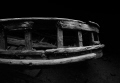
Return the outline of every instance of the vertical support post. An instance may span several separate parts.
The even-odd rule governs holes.
[[[91,44],[93,45],[95,40],[94,37],[94,33],[92,31],[91,36]]]
[[[27,50],[32,50],[32,43],[31,38],[31,34],[30,30],[26,30],[25,33],[25,45]]]
[[[80,31],[78,31],[78,46],[83,46],[83,42],[81,41],[83,41],[82,36],[82,32]]]
[[[63,46],[63,30],[59,27],[57,27],[57,40],[58,48],[64,47]]]
[[[5,33],[3,29],[1,29],[0,32],[0,49],[4,49],[5,51],[6,47],[6,38]]]
[[[94,42],[94,35],[92,31],[91,35],[92,39],[92,42]]]

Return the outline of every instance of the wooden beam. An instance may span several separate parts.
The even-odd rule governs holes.
[[[30,30],[25,30],[25,45],[27,50],[32,50],[32,43],[31,38],[31,34]]]
[[[83,46],[83,42],[81,41],[83,41],[82,36],[82,32],[80,31],[78,31],[78,46]]]
[[[80,29],[87,31],[91,31],[99,33],[99,31],[98,27],[92,26],[88,25],[90,24],[81,23],[73,21],[62,21],[59,23],[63,26],[61,27],[65,29],[69,29],[82,30]]]
[[[92,50],[99,49],[104,47],[104,45],[95,45],[91,46],[87,46],[79,47],[75,47],[69,48],[71,47],[67,48],[60,48],[54,49],[40,50],[0,50],[0,54],[5,54],[6,56],[17,55],[23,56],[28,55],[26,56],[31,55],[35,55],[33,56],[38,55],[39,56],[43,54],[50,54],[54,53],[52,54],[57,53],[73,53],[84,52]]]
[[[1,30],[0,31],[0,49],[6,49],[6,42],[5,33],[3,29]]]
[[[64,47],[63,46],[63,30],[59,27],[57,27],[57,40],[58,48]]]
[[[105,46],[103,45],[91,45],[93,46],[88,46],[78,47],[74,47],[64,48],[50,49],[45,50],[45,53],[70,53],[83,52],[97,49],[102,48]]]

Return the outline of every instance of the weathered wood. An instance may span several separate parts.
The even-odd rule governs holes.
[[[79,47],[75,47],[69,48],[71,47],[67,48],[60,48],[54,49],[40,50],[0,50],[0,54],[13,55],[22,55],[20,56],[25,55],[38,55],[39,56],[43,54],[47,54],[51,53],[49,54],[54,53],[73,53],[87,51],[98,49],[102,48],[105,46],[103,45],[92,45],[94,46],[89,46]]]
[[[6,39],[5,36],[6,38],[4,30],[0,30],[0,49],[6,49]],[[0,28],[1,28],[1,27],[0,26]]]
[[[91,33],[91,45],[95,45],[100,44],[99,38],[98,34],[96,34],[97,38],[95,41],[95,37],[94,33]]]
[[[12,38],[8,37],[7,40],[8,44],[19,46],[21,45],[24,46],[25,44],[25,40],[17,38]],[[56,48],[56,46],[48,43],[46,42],[42,42],[36,43],[32,42],[32,47],[35,48]]]
[[[32,49],[32,45],[31,34],[30,30],[26,30],[25,33],[25,45],[27,50],[31,50]]]
[[[93,26],[89,26],[89,25],[84,23],[80,23],[76,21],[61,21],[60,23],[62,27],[62,28],[69,29],[83,30],[88,31],[93,31],[99,33],[99,29],[98,28]]]
[[[7,40],[8,44],[20,46],[21,45],[25,45],[25,40],[21,39],[19,39],[7,37]]]
[[[50,49],[45,50],[45,53],[71,53],[80,52],[92,50],[102,48],[105,46],[103,45],[93,45],[91,46],[78,47],[74,47],[64,48]]]
[[[91,24],[95,24],[91,26],[91,25],[90,26],[88,24],[85,24],[85,22],[79,20],[69,19],[68,18],[53,18],[53,17],[29,17],[29,18],[7,18],[7,19],[0,19],[0,22],[6,22],[6,21],[19,21],[19,20],[59,20],[62,21],[62,24],[65,24],[65,27],[62,28],[69,28],[69,29],[78,29],[78,30],[81,30],[82,29],[82,30],[87,30],[87,31],[94,31],[99,33],[99,31],[98,28],[95,26],[94,25],[97,25],[97,23],[91,22]],[[73,26],[71,26],[70,27],[68,26],[68,27],[66,27],[66,22],[68,23],[68,22],[71,22],[69,23],[70,25],[75,25],[74,27]],[[65,23],[63,23],[63,21],[65,21]],[[24,27],[20,29],[24,29]],[[77,26],[76,25],[77,25]]]
[[[79,46],[83,46],[83,42],[81,41],[83,41],[82,36],[82,32],[80,31],[78,31],[78,44]]]
[[[57,27],[57,40],[58,48],[64,47],[63,46],[63,30],[59,27]]]
[[[70,63],[74,62],[83,61],[87,59],[89,59],[97,57],[96,53],[89,53],[91,54],[87,54],[79,56],[78,56],[67,58],[58,59],[46,60],[28,60],[22,59],[18,60],[14,59],[4,59],[0,58],[0,63],[8,64],[19,65],[31,65],[29,66],[36,65],[52,65],[63,64]]]
[[[23,22],[20,22],[12,24],[13,23],[4,25],[4,29],[13,30],[22,30],[31,29],[33,27],[31,27],[33,23],[32,21],[27,21]]]

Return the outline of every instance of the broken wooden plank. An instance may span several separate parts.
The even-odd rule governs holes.
[[[81,41],[83,41],[82,36],[82,32],[80,31],[78,31],[78,44],[79,46],[83,46],[83,42]]]
[[[4,30],[2,30],[4,29],[0,30],[0,49],[6,49],[6,38],[4,37],[6,37],[5,34]]]
[[[18,48],[16,46],[12,46],[8,49],[11,50],[16,50]]]
[[[21,46],[19,45],[25,46],[25,40],[23,39],[16,38],[8,37],[7,40],[8,44],[14,45],[17,46]],[[42,42],[42,41],[38,43],[32,42],[32,47],[35,48],[58,48],[54,45],[50,44],[46,42]]]
[[[21,39],[19,39],[7,37],[7,40],[8,44],[20,46],[21,45],[25,45],[25,40]]]
[[[32,50],[32,45],[31,34],[30,30],[26,30],[25,33],[25,46],[27,50]]]
[[[63,46],[63,30],[59,27],[57,27],[57,40],[58,48],[64,47]]]

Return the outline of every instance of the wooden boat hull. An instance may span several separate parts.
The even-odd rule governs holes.
[[[44,51],[10,51],[0,50],[0,53],[4,55],[1,56],[5,56],[4,57],[6,56],[8,58],[0,58],[0,63],[15,65],[30,65],[28,66],[37,65],[53,65],[64,64],[76,62],[87,60],[87,59],[98,58],[102,56],[101,48],[105,47],[103,46],[105,45],[97,45],[93,46],[88,46],[84,47],[80,48],[82,47],[77,47],[77,50],[75,46],[75,48],[65,48],[53,49],[47,50],[43,52]],[[47,54],[51,53],[50,54],[52,53],[54,56],[54,53],[60,54],[62,55],[58,55],[55,56],[59,56],[63,55],[62,56],[65,58],[55,58],[57,59],[53,58],[55,59],[43,58],[43,56],[41,60],[41,57],[40,59],[36,58],[38,59],[33,58],[36,56],[40,57],[43,54],[49,55]],[[29,59],[25,58],[23,59],[22,59],[18,58],[20,59],[11,58],[11,56],[20,56],[18,57],[24,56],[22,57],[28,56],[32,58]],[[67,53],[68,54],[72,54],[76,53],[75,55],[71,56],[68,55],[66,58],[65,54]],[[88,53],[86,52],[89,51]]]
[[[29,66],[36,65],[51,65],[64,64],[82,61],[89,59],[96,58],[98,58],[102,56],[102,52],[101,51],[104,46],[103,44],[100,44],[99,37],[99,25],[95,23],[88,23],[77,20],[64,18],[42,18],[33,17],[29,18],[16,18],[0,19],[0,63],[4,64],[19,65],[31,65]]]

